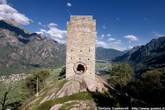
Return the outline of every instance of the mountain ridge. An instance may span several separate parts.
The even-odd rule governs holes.
[[[42,68],[53,67],[51,68],[64,64],[64,61],[62,59],[66,58],[65,57],[63,54],[63,50],[65,53],[65,49],[64,45],[62,45],[52,40],[46,38],[46,37],[39,35],[35,33],[28,33],[21,29],[15,26],[9,24],[3,21],[0,21],[0,59],[2,59],[0,62],[0,68],[2,73],[6,73],[25,72],[29,70],[41,67]]]
[[[0,74],[13,73],[17,73],[24,72],[35,69],[46,68],[55,68],[61,66],[65,64],[65,54],[66,46],[63,44],[61,44],[56,41],[38,34],[36,33],[31,33],[27,32],[16,26],[9,24],[4,21],[0,21],[0,59],[2,59],[0,62],[0,70],[1,68]],[[111,60],[117,56],[121,55],[123,53],[117,50],[101,48],[97,47],[99,48],[96,48],[96,59],[99,60]]]
[[[148,43],[145,45],[135,48],[132,49],[123,55],[118,57],[114,60],[112,61],[117,62],[127,62],[133,66],[135,71],[135,73],[141,74],[141,73],[145,71],[150,70],[157,68],[164,67],[165,65],[165,36],[163,36],[156,39],[153,39]]]

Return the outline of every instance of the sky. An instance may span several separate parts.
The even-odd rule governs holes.
[[[97,40],[97,45],[106,48],[111,48],[121,50],[125,50],[130,49],[134,46],[143,45],[147,43],[154,38],[157,38],[161,36],[165,35],[165,0],[7,0],[0,0],[0,20],[5,20],[26,29],[31,32],[36,32],[42,34],[55,40],[61,43],[65,43],[66,39],[67,30],[66,29],[66,25],[71,15],[91,15],[96,20]]]

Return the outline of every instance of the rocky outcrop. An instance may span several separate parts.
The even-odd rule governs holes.
[[[67,96],[80,92],[86,91],[87,89],[86,84],[83,82],[81,82],[77,80],[69,80],[71,81],[67,81],[62,88],[58,91],[56,96],[58,97],[62,97]]]
[[[108,90],[108,85],[101,77],[97,76],[96,75],[95,81],[87,80],[85,80],[89,78],[84,79],[78,78],[80,79],[69,80],[65,83],[63,87],[58,91],[56,97],[62,97],[71,95],[77,93],[87,91],[94,92],[98,91],[96,92],[102,92],[100,93],[107,92]],[[95,86],[95,89],[94,89],[91,87]]]
[[[68,110],[78,110],[76,109],[85,110],[94,110],[96,109],[96,105],[93,98],[92,97],[93,89],[91,92],[90,89],[88,87],[90,84],[84,80],[78,79],[70,80],[60,80],[56,82],[52,82],[48,84],[47,85],[44,89],[40,91],[39,95],[35,97],[24,105],[22,108],[22,110],[31,110],[33,106],[37,106],[40,107],[35,110],[41,109],[39,108],[43,106],[48,106],[44,104],[52,104],[48,107],[51,107],[50,110],[58,110],[64,108]],[[99,92],[103,93],[108,91],[109,90],[109,86],[101,77],[97,76],[96,77],[95,83],[96,87],[96,91],[94,92]]]
[[[74,101],[69,101],[62,104],[57,104],[50,108],[52,109],[49,110],[58,110],[62,109],[69,110],[96,110],[96,106],[94,102],[92,101],[82,101],[76,100]]]

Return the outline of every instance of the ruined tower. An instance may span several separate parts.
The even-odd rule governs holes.
[[[82,79],[90,86],[89,88],[95,89],[95,55],[96,37],[96,23],[92,16],[71,16],[70,20],[67,25],[67,42],[66,61],[66,79]]]

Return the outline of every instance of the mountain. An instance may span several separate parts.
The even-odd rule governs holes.
[[[63,60],[65,57],[64,53],[65,51],[65,46],[56,42],[52,40],[39,35],[35,33],[28,33],[18,27],[15,26],[7,23],[3,21],[0,21],[0,68],[0,74],[13,73],[25,72],[36,68],[49,68],[47,67],[53,68],[58,66],[64,64],[64,60]]]
[[[14,73],[27,72],[30,70],[44,68],[54,68],[65,64],[65,52],[66,48],[65,45],[59,43],[47,37],[45,37],[36,33],[33,33],[27,32],[19,27],[5,22],[4,21],[0,21],[0,70],[0,74]],[[99,60],[111,60],[118,56],[122,55],[124,52],[119,51],[114,49],[106,49],[101,47],[97,47],[96,50],[96,59]]]
[[[125,61],[131,64],[134,68],[135,72],[140,74],[141,73],[147,70],[151,70],[157,68],[164,67],[165,65],[165,37],[159,37],[161,38],[154,39],[150,41],[150,42],[145,45],[138,47],[132,49],[123,55],[118,57],[114,60],[115,62],[122,61],[122,62]]]
[[[111,60],[115,58],[124,54],[124,52],[118,50],[112,49],[108,49],[100,47],[97,47],[96,50],[96,59],[99,60]]]
[[[113,61],[116,62],[127,62],[132,54],[139,48],[140,48],[138,45],[137,47],[133,47],[132,49],[125,51],[125,53],[121,55],[114,58]]]

